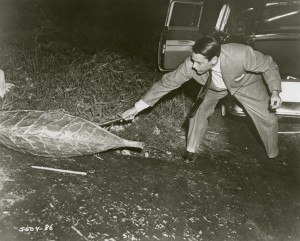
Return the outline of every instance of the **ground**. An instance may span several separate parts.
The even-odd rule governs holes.
[[[300,187],[299,168],[300,144],[299,121],[280,120],[280,164],[267,158],[265,152],[254,128],[247,120],[235,118],[221,118],[220,106],[210,120],[210,125],[198,151],[197,159],[190,163],[183,161],[180,156],[185,147],[185,129],[183,124],[192,102],[179,91],[166,98],[153,108],[140,114],[133,123],[110,126],[108,130],[126,139],[144,142],[146,147],[142,151],[122,149],[103,152],[90,156],[59,159],[54,159],[28,155],[10,150],[4,146],[0,146],[0,241],[70,241],[156,240],[249,241],[300,241]],[[130,107],[162,74],[157,69],[157,43],[167,12],[168,0],[137,1],[49,0],[6,0],[0,8],[0,68],[4,70],[7,81],[16,85],[7,98],[0,101],[0,110],[61,110],[99,124],[112,119]],[[84,172],[88,175],[79,175],[35,169],[31,166],[39,166]],[[186,93],[196,88],[192,85]],[[281,165],[284,160],[288,165]]]
[[[191,163],[186,163],[178,156],[179,150],[170,148],[166,150],[158,148],[160,142],[179,140],[184,148],[184,132],[181,128],[173,133],[165,133],[161,126],[157,126],[160,122],[151,121],[151,115],[143,115],[132,124],[113,129],[121,136],[131,135],[133,139],[144,141],[146,145],[144,152],[128,151],[110,151],[92,156],[62,159],[51,159],[26,155],[1,147],[0,152],[2,157],[0,163],[1,176],[0,241],[53,240],[159,240],[247,241],[275,241],[300,241],[299,150],[299,134],[280,134],[280,150],[287,163],[285,167],[267,158],[255,133],[246,121],[232,118],[222,119],[219,108],[210,120],[210,127],[199,150],[198,159]],[[31,165],[42,166],[87,172],[87,176],[32,169]],[[280,121],[280,132],[299,130],[299,123]],[[155,149],[151,147],[153,139],[157,144]]]

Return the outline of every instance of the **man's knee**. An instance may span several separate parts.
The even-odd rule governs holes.
[[[266,118],[266,122],[269,123],[267,124],[273,126],[278,124],[278,119],[276,115],[272,113],[270,113],[270,115]]]

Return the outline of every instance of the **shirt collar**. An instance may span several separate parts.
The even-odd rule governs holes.
[[[220,57],[218,57],[218,60],[215,66],[213,68],[212,66],[212,71],[221,72],[220,65]]]

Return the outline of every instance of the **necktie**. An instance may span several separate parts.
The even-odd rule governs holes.
[[[202,86],[197,96],[197,98],[192,107],[190,113],[190,118],[193,117],[196,112],[198,108],[202,102],[211,84],[212,80],[212,72],[213,71],[209,70],[209,75],[207,80],[204,86]]]

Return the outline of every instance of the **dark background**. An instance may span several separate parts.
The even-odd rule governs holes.
[[[102,49],[111,49],[135,56],[146,56],[145,51],[156,52],[153,48],[157,46],[157,41],[166,16],[169,0],[95,0],[1,0],[0,21],[0,27],[1,35],[7,33],[18,32],[18,39],[22,33],[30,31],[36,31],[37,38],[41,41],[47,42],[52,41],[65,41],[72,46],[90,51]]]
[[[32,41],[27,41],[28,37],[21,36],[31,31],[35,31],[35,35],[38,41],[48,42],[53,41],[59,41],[67,43],[71,47],[75,47],[91,51],[102,49],[107,49],[123,53],[128,56],[135,57],[140,57],[147,63],[155,66],[158,40],[165,20],[169,3],[169,0],[0,0],[0,33],[3,39],[5,34],[14,32],[16,36],[8,41],[30,45]],[[210,12],[215,10],[214,5],[222,3],[226,0],[207,0],[204,5],[211,11],[204,11],[205,16],[202,17],[209,20]],[[238,0],[239,5],[247,5],[256,1]]]

